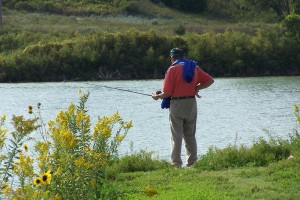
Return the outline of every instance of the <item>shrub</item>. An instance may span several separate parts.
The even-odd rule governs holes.
[[[71,103],[67,110],[59,112],[55,120],[50,120],[47,128],[40,117],[40,112],[35,113],[32,106],[29,106],[29,113],[35,116],[33,119],[26,119],[22,116],[14,116],[12,122],[16,130],[11,133],[12,138],[6,144],[6,137],[8,130],[3,128],[5,116],[1,118],[0,125],[0,145],[1,151],[0,162],[0,182],[1,194],[9,198],[22,199],[116,199],[122,195],[113,185],[108,183],[105,178],[105,169],[113,158],[117,156],[117,149],[119,145],[125,137],[132,125],[132,121],[126,122],[116,113],[110,117],[105,116],[99,117],[93,129],[91,129],[90,117],[87,113],[86,104],[89,93],[80,96],[80,101],[78,105]],[[41,135],[42,140],[35,140],[30,134],[35,131]],[[29,141],[33,146],[25,144]],[[19,179],[17,183],[13,181]],[[2,149],[8,149],[4,152]],[[39,104],[38,109],[42,106]]]
[[[145,171],[150,171],[159,169],[164,168],[168,166],[167,162],[163,160],[159,160],[158,158],[154,157],[154,152],[149,152],[146,150],[140,150],[139,152],[126,155],[115,162],[115,166],[113,166],[119,170],[116,171],[121,172],[126,172]]]
[[[178,35],[184,35],[186,31],[185,27],[180,23],[178,27],[175,28],[174,33]]]
[[[300,39],[300,15],[296,14],[293,14],[289,15],[283,20],[282,25],[287,28],[287,32],[290,36]]]

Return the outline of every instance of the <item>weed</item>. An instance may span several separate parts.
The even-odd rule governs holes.
[[[131,121],[125,122],[117,112],[108,118],[107,116],[99,117],[93,129],[91,129],[90,117],[87,113],[86,103],[88,99],[89,93],[80,95],[80,101],[78,105],[71,103],[66,111],[60,111],[55,120],[49,120],[47,129],[41,118],[36,117],[27,120],[22,116],[13,116],[12,123],[16,130],[10,133],[12,137],[5,146],[7,130],[3,128],[5,116],[2,117],[0,123],[0,145],[1,149],[6,148],[7,152],[1,151],[0,175],[0,182],[1,194],[10,199],[119,199],[124,196],[116,187],[105,179],[105,169],[113,158],[117,157],[117,149],[119,145],[126,136],[128,131],[133,126]],[[29,140],[31,132],[36,132],[42,135],[42,141],[36,141],[32,147],[24,143]],[[35,115],[32,106],[29,106],[29,113]],[[19,182],[14,182],[17,178]],[[38,104],[38,108],[42,105]]]

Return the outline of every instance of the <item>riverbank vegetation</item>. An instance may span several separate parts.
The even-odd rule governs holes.
[[[40,81],[85,80],[142,79],[163,78],[169,64],[168,53],[172,47],[177,46],[184,48],[187,52],[190,59],[196,60],[203,69],[215,76],[255,76],[278,75],[300,75],[299,40],[299,6],[297,1],[292,1],[287,5],[278,4],[274,5],[264,4],[250,4],[245,0],[232,0],[227,2],[219,0],[209,1],[204,1],[198,6],[182,6],[179,1],[140,1],[136,0],[126,1],[58,1],[54,0],[42,1],[7,1],[3,0],[3,25],[0,31],[0,82]],[[275,6],[279,8],[281,15],[274,11]]]
[[[222,149],[211,147],[206,154],[202,155],[193,168],[175,168],[169,165],[167,161],[159,159],[154,153],[142,149],[137,152],[132,151],[123,156],[118,156],[118,146],[130,131],[132,121],[125,122],[118,113],[108,116],[98,117],[98,121],[91,128],[91,120],[86,105],[89,93],[80,93],[80,100],[78,104],[71,103],[67,110],[59,112],[56,118],[46,123],[42,121],[40,110],[41,104],[28,107],[28,112],[33,118],[26,119],[22,116],[13,115],[12,122],[15,130],[10,131],[5,128],[6,115],[1,116],[0,127],[0,143],[1,153],[0,158],[1,196],[10,199],[146,199],[245,199],[299,199],[300,137],[299,133],[300,121],[299,109],[297,105],[294,106],[294,114],[296,118],[296,125],[285,139],[270,135],[266,138],[261,138],[249,146],[229,145]]]

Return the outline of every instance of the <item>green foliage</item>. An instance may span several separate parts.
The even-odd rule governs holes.
[[[203,170],[217,170],[229,168],[249,166],[265,166],[273,162],[285,159],[289,157],[291,153],[291,148],[289,144],[300,140],[300,137],[295,137],[291,142],[280,139],[276,140],[272,138],[268,141],[264,140],[266,139],[261,138],[249,148],[243,146],[239,147],[233,146],[229,146],[223,149],[219,149],[211,147],[206,155],[202,156],[201,160],[196,163],[196,167]]]
[[[78,34],[69,36],[65,35],[60,39],[56,37],[39,42],[51,34],[43,35],[39,33],[36,39],[32,36],[27,37],[25,33],[8,33],[0,36],[3,52],[0,61],[0,81],[46,81],[108,79],[130,79],[163,78],[169,63],[167,59],[169,50],[176,46],[188,50],[188,57],[199,62],[201,67],[214,76],[246,76],[269,75],[298,75],[300,59],[297,53],[300,49],[299,40],[295,37],[291,37],[291,34],[285,35],[278,31],[272,31],[260,29],[254,35],[240,32],[228,31],[221,33],[214,33],[210,32],[202,34],[187,33],[183,36],[159,34],[153,31],[141,32],[134,29],[126,31],[117,33],[97,32],[86,36]],[[296,34],[296,28],[289,30]]]
[[[208,0],[207,3],[207,12],[212,14],[215,15],[231,17],[235,17],[234,16],[237,11],[238,7],[239,4],[234,0],[222,1],[224,0]]]
[[[279,18],[279,19],[283,19],[286,11],[287,13],[290,6],[289,3],[287,6],[286,3],[288,2],[281,0],[275,0],[271,1],[267,0],[246,0],[246,2],[247,2],[256,6],[258,7],[256,8],[263,10],[267,10],[271,9],[276,13]]]
[[[110,169],[111,173],[116,172],[118,173],[123,172],[127,172],[146,171],[150,171],[166,168],[168,165],[167,161],[159,160],[159,158],[154,156],[154,152],[150,152],[146,150],[140,150],[139,152],[126,155],[115,161]]]
[[[207,1],[208,0],[188,0],[184,1],[176,0],[151,0],[155,3],[163,3],[168,6],[176,9],[181,11],[192,12],[197,13],[202,12],[206,9]]]
[[[7,144],[5,143],[7,130],[2,127],[6,116],[1,117],[0,126],[0,141],[1,153],[0,158],[1,190],[0,195],[4,195],[10,199],[115,199],[119,199],[124,195],[112,184],[108,183],[105,177],[105,169],[114,157],[118,157],[118,147],[127,134],[128,130],[133,126],[131,121],[125,122],[117,112],[110,117],[105,116],[99,117],[93,129],[91,129],[90,117],[87,113],[86,104],[90,93],[80,95],[80,101],[78,105],[71,103],[69,107],[66,111],[60,111],[55,120],[50,120],[47,128],[41,118],[36,118],[25,120],[23,116],[13,117],[12,122],[16,130],[10,133],[12,137]],[[29,135],[34,131],[40,134],[42,140],[39,140]],[[41,116],[39,113],[35,113],[32,106],[29,106],[29,114]],[[24,143],[30,139],[32,146]],[[42,106],[38,103],[38,109]],[[6,151],[1,151],[5,147]],[[17,183],[13,181],[19,179]]]
[[[287,30],[288,35],[297,39],[300,39],[300,15],[296,14],[289,14],[282,22],[282,24]]]
[[[15,0],[11,1],[4,1],[4,6],[14,9],[22,11],[33,12],[45,12],[58,14],[77,15],[83,15],[102,14],[106,14],[110,13],[110,14],[114,12],[114,5],[112,0],[69,0],[65,1],[53,0],[45,0],[47,1],[36,0],[24,1]]]
[[[175,27],[174,33],[178,35],[184,35],[186,31],[185,27],[180,23],[178,27],[176,29]]]
[[[291,9],[293,14],[298,14],[299,16],[300,12],[300,1],[299,0],[296,0],[292,1],[292,9]]]

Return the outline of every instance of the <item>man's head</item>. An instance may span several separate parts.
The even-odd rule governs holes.
[[[185,53],[184,54],[184,50],[179,48],[174,48],[170,50],[170,59],[175,61],[176,60],[180,58],[183,58]]]

